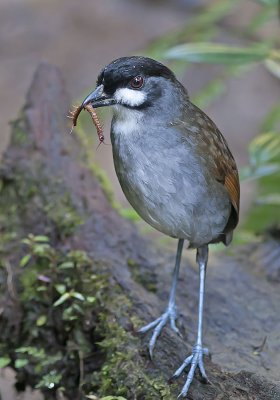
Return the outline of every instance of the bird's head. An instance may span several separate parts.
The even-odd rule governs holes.
[[[163,112],[165,108],[172,107],[176,107],[176,103],[180,103],[180,97],[186,98],[187,94],[183,86],[179,83],[171,70],[162,64],[152,59],[138,56],[122,57],[112,62],[103,69],[98,76],[96,89],[87,96],[82,105],[91,104],[94,108],[115,105],[115,110],[121,110],[121,109],[142,111],[157,108]]]

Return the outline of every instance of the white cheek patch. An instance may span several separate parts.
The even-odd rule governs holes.
[[[145,102],[146,98],[146,94],[140,91],[134,90],[127,88],[120,88],[122,89],[117,89],[117,90],[114,97],[117,102],[126,105],[133,107],[135,106],[139,106]]]

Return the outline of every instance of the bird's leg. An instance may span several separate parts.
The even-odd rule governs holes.
[[[153,328],[153,333],[149,343],[149,351],[151,358],[153,353],[153,352],[157,339],[168,320],[170,320],[170,325],[172,330],[179,334],[180,334],[179,330],[176,325],[175,320],[176,322],[176,306],[175,302],[176,298],[176,292],[177,284],[179,273],[181,257],[183,247],[184,239],[179,239],[178,244],[176,256],[176,260],[174,269],[173,274],[171,290],[170,292],[168,305],[166,311],[158,318],[147,325],[143,327],[139,330],[140,333],[144,333]]]
[[[176,371],[173,376],[173,378],[179,377],[186,367],[190,364],[190,369],[188,373],[186,382],[178,398],[182,398],[186,396],[188,392],[190,386],[193,379],[196,368],[198,367],[202,377],[205,382],[209,382],[205,371],[203,359],[203,355],[209,355],[208,349],[203,347],[202,341],[203,321],[203,306],[204,300],[205,278],[208,256],[208,246],[204,246],[197,249],[197,262],[199,266],[200,278],[199,300],[198,315],[198,331],[196,344],[193,348],[192,354],[185,359],[183,363]]]

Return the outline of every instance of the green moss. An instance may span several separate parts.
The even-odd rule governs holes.
[[[17,196],[17,200],[19,208],[24,209],[32,199],[38,192],[38,183],[32,180],[28,177],[20,174],[15,179],[15,180],[14,184]]]
[[[17,194],[14,187],[10,182],[6,182],[2,179],[2,185],[0,199],[0,229],[1,233],[0,250],[0,254],[4,254],[8,245],[9,249],[10,249],[14,241],[15,241],[19,234],[20,217],[18,213],[19,211],[17,205]]]
[[[128,399],[173,399],[172,389],[160,375],[158,370],[146,371],[150,360],[140,355],[141,347],[139,337],[133,333],[143,322],[136,316],[132,316],[132,302],[119,286],[109,281],[106,270],[99,264],[93,262],[85,252],[76,250],[63,253],[51,246],[47,235],[30,235],[23,240],[26,251],[20,263],[22,272],[19,281],[20,295],[18,299],[23,315],[19,337],[15,338],[1,322],[1,331],[7,333],[0,346],[10,360],[10,365],[15,367],[25,379],[35,387],[43,389],[46,394],[56,393],[64,388],[65,393],[85,396],[96,393],[100,396],[121,396]]]
[[[157,284],[156,275],[150,270],[143,271],[143,268],[141,269],[139,264],[135,261],[131,259],[127,259],[127,263],[132,276],[133,280],[144,287],[147,290],[151,292],[156,292],[157,288]]]
[[[73,204],[71,199],[70,194],[66,193],[61,196],[56,196],[56,201],[54,202],[50,201],[46,206],[45,204],[44,210],[51,221],[55,224],[60,235],[65,236],[70,236],[78,226],[84,223],[84,219],[78,214]]]
[[[28,136],[25,124],[25,119],[22,111],[19,116],[16,120],[12,121],[13,130],[12,133],[11,140],[12,144],[19,145],[17,146],[22,146],[28,143]]]
[[[35,236],[31,234],[23,240],[26,251],[20,262],[20,267],[18,303],[21,309],[22,317],[19,336],[12,335],[10,324],[2,319],[0,323],[1,329],[1,340],[0,347],[4,354],[9,354],[11,361],[10,365],[20,372],[18,376],[25,376],[26,382],[35,387],[42,388],[47,394],[55,393],[64,387],[67,394],[72,392],[77,394],[77,399],[85,380],[81,374],[81,363],[87,368],[87,357],[93,353],[96,357],[96,342],[100,337],[91,338],[94,331],[94,323],[91,318],[92,313],[98,315],[101,310],[101,298],[106,286],[106,274],[93,274],[94,266],[85,252],[76,250],[63,253],[51,246],[48,237],[44,235]]]
[[[147,372],[148,359],[144,358],[139,354],[141,345],[138,337],[134,334],[134,330],[144,323],[137,317],[130,317],[131,311],[131,304],[129,299],[124,294],[114,295],[114,302],[110,304],[110,312],[114,314],[109,317],[105,312],[101,317],[99,328],[105,337],[99,345],[105,350],[105,359],[103,364],[101,370],[93,374],[93,380],[100,396],[108,395],[121,396],[138,399],[161,399],[170,400],[175,399],[173,392],[174,386],[170,386],[157,370]],[[128,319],[129,324],[133,324],[131,330],[122,328],[118,322],[118,318]]]
[[[46,214],[50,221],[55,224],[57,230],[61,236],[69,236],[80,225],[84,222],[83,218],[79,214],[73,204],[70,194],[66,192],[61,194],[56,187],[57,183],[53,182],[53,187],[42,179],[40,182],[36,182],[36,178],[31,178],[20,173],[14,177],[12,182],[6,182],[2,183],[1,197],[0,202],[0,227],[5,228],[3,233],[16,232],[22,216],[26,213],[41,213]]]

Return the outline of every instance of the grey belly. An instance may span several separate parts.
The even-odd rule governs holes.
[[[113,142],[113,155],[116,172],[123,191],[130,204],[145,221],[159,231],[172,237],[188,239],[196,247],[210,242],[222,233],[228,219],[231,207],[227,192],[219,182],[212,182],[215,186],[215,190],[207,184],[206,173],[195,158],[191,149],[183,149],[175,143],[174,146],[163,146],[157,141],[149,147],[140,141],[128,140],[121,138],[115,138]]]

